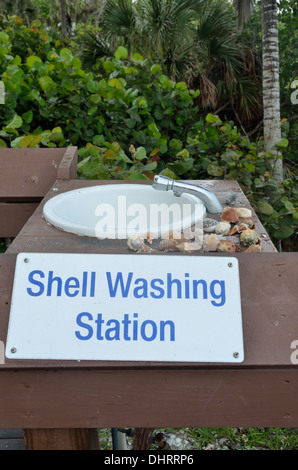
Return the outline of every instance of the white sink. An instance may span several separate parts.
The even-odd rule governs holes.
[[[149,232],[153,238],[164,236],[171,231],[181,231],[195,224],[202,223],[204,215],[206,211],[205,207],[197,197],[189,194],[183,194],[176,198],[172,192],[155,191],[152,186],[139,184],[108,184],[78,189],[62,193],[52,198],[44,205],[43,216],[48,223],[64,231],[82,236],[95,237],[102,239],[125,239],[133,235],[138,234],[146,236]]]

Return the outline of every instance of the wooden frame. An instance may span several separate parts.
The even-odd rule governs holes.
[[[277,253],[264,228],[254,214],[254,218],[259,232],[263,237],[264,253],[234,253],[239,262],[245,355],[244,362],[236,365],[222,364],[89,361],[38,361],[6,360],[0,367],[0,427],[24,429],[28,448],[94,448],[94,438],[97,428],[108,427],[203,427],[224,426],[259,427],[298,427],[297,393],[298,387],[298,371],[293,356],[295,342],[298,338],[297,303],[297,253]],[[130,253],[125,242],[116,240],[108,241],[98,241],[65,233],[50,226],[40,217],[44,202],[57,193],[92,184],[111,184],[115,182],[56,181],[34,214],[21,231],[6,253],[0,256],[0,341],[5,344],[8,323],[16,255],[22,251],[62,253]],[[216,182],[214,191],[223,202],[228,190],[237,191],[244,206],[250,206],[236,182]],[[208,256],[222,256],[222,254],[209,253]],[[201,256],[194,254],[180,254],[183,256]]]
[[[43,198],[47,193],[55,180],[59,179],[63,180],[76,178],[77,164],[78,155],[76,146],[67,148],[23,149],[12,149],[0,148],[0,155],[0,237],[4,238],[9,237],[14,238],[34,212]]]

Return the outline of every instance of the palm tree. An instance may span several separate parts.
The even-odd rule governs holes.
[[[140,52],[152,61],[161,64],[165,73],[174,80],[184,80],[191,86],[200,88],[201,94],[199,98],[201,106],[206,110],[215,110],[230,101],[233,107],[238,109],[239,115],[245,124],[259,118],[261,106],[260,91],[246,71],[246,52],[239,42],[239,29],[228,0],[157,0],[106,0],[101,12],[98,23],[101,29],[99,34],[88,33],[83,46],[82,57],[84,65],[91,68],[97,59],[113,52],[120,45],[124,45],[132,52]]]
[[[277,0],[262,0],[261,4],[262,12],[262,20],[263,40],[262,44],[263,66],[263,104],[264,140],[265,151],[276,154],[275,147],[277,142],[281,140],[280,105],[279,65],[278,27],[277,8]],[[279,184],[283,179],[283,164],[281,158],[275,158],[275,170],[274,177]]]
[[[242,30],[244,26],[244,25],[249,19],[254,9],[254,1],[252,0],[233,0],[234,7],[237,13],[238,19],[238,26],[240,30]]]

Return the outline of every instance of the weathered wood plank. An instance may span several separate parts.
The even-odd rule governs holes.
[[[23,439],[0,439],[0,450],[8,450],[12,451],[19,450],[26,450],[26,448],[25,443]]]
[[[291,343],[298,338],[297,303],[297,277],[298,253],[260,253],[254,254],[234,253],[239,262],[243,326],[245,357],[244,362],[238,366],[242,368],[259,367],[294,367],[291,363]],[[6,359],[4,364],[0,364],[0,368],[15,368],[19,369],[34,367],[38,368],[53,367],[58,368],[69,367],[77,369],[86,367],[97,368],[146,367],[164,368],[165,363],[146,363],[94,361],[82,361],[78,363],[74,361],[36,361],[10,360]],[[15,262],[16,255],[2,254],[0,258],[0,341],[5,343],[8,324]],[[208,366],[197,363],[193,366],[207,367]],[[175,364],[166,364],[170,368],[174,368]],[[178,364],[182,367],[190,367],[186,364]],[[134,256],[151,256],[147,255],[137,254]],[[180,254],[187,259],[187,255]]]
[[[51,187],[54,181],[58,179],[57,174],[63,179],[72,178],[76,178],[77,150],[76,146],[67,148],[52,148],[8,149],[0,149],[0,164],[1,168],[0,179],[0,200],[6,201],[11,198],[44,197]]]
[[[63,428],[148,427],[267,427],[298,427],[297,393],[298,385],[298,373],[294,368],[240,369],[210,368],[206,370],[198,369],[168,369],[154,370],[128,369],[118,370],[111,367],[110,370],[83,369],[35,370],[1,371],[0,408],[0,427],[45,428]]]
[[[26,448],[28,450],[100,450],[98,434],[96,429],[67,429],[63,428],[57,429],[42,429],[25,429],[24,433]]]
[[[0,203],[0,237],[4,238],[7,237],[16,237],[25,224],[32,215],[37,208],[40,202],[28,203],[23,202],[19,203]]]
[[[0,450],[24,450],[26,449],[25,445],[24,436],[22,429],[0,429]]]

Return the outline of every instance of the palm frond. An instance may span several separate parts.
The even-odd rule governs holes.
[[[110,57],[114,54],[115,46],[114,48],[107,42],[105,38],[98,35],[93,34],[87,31],[82,40],[81,45],[82,47],[80,57],[83,65],[87,70],[91,70],[98,60],[104,57]]]

